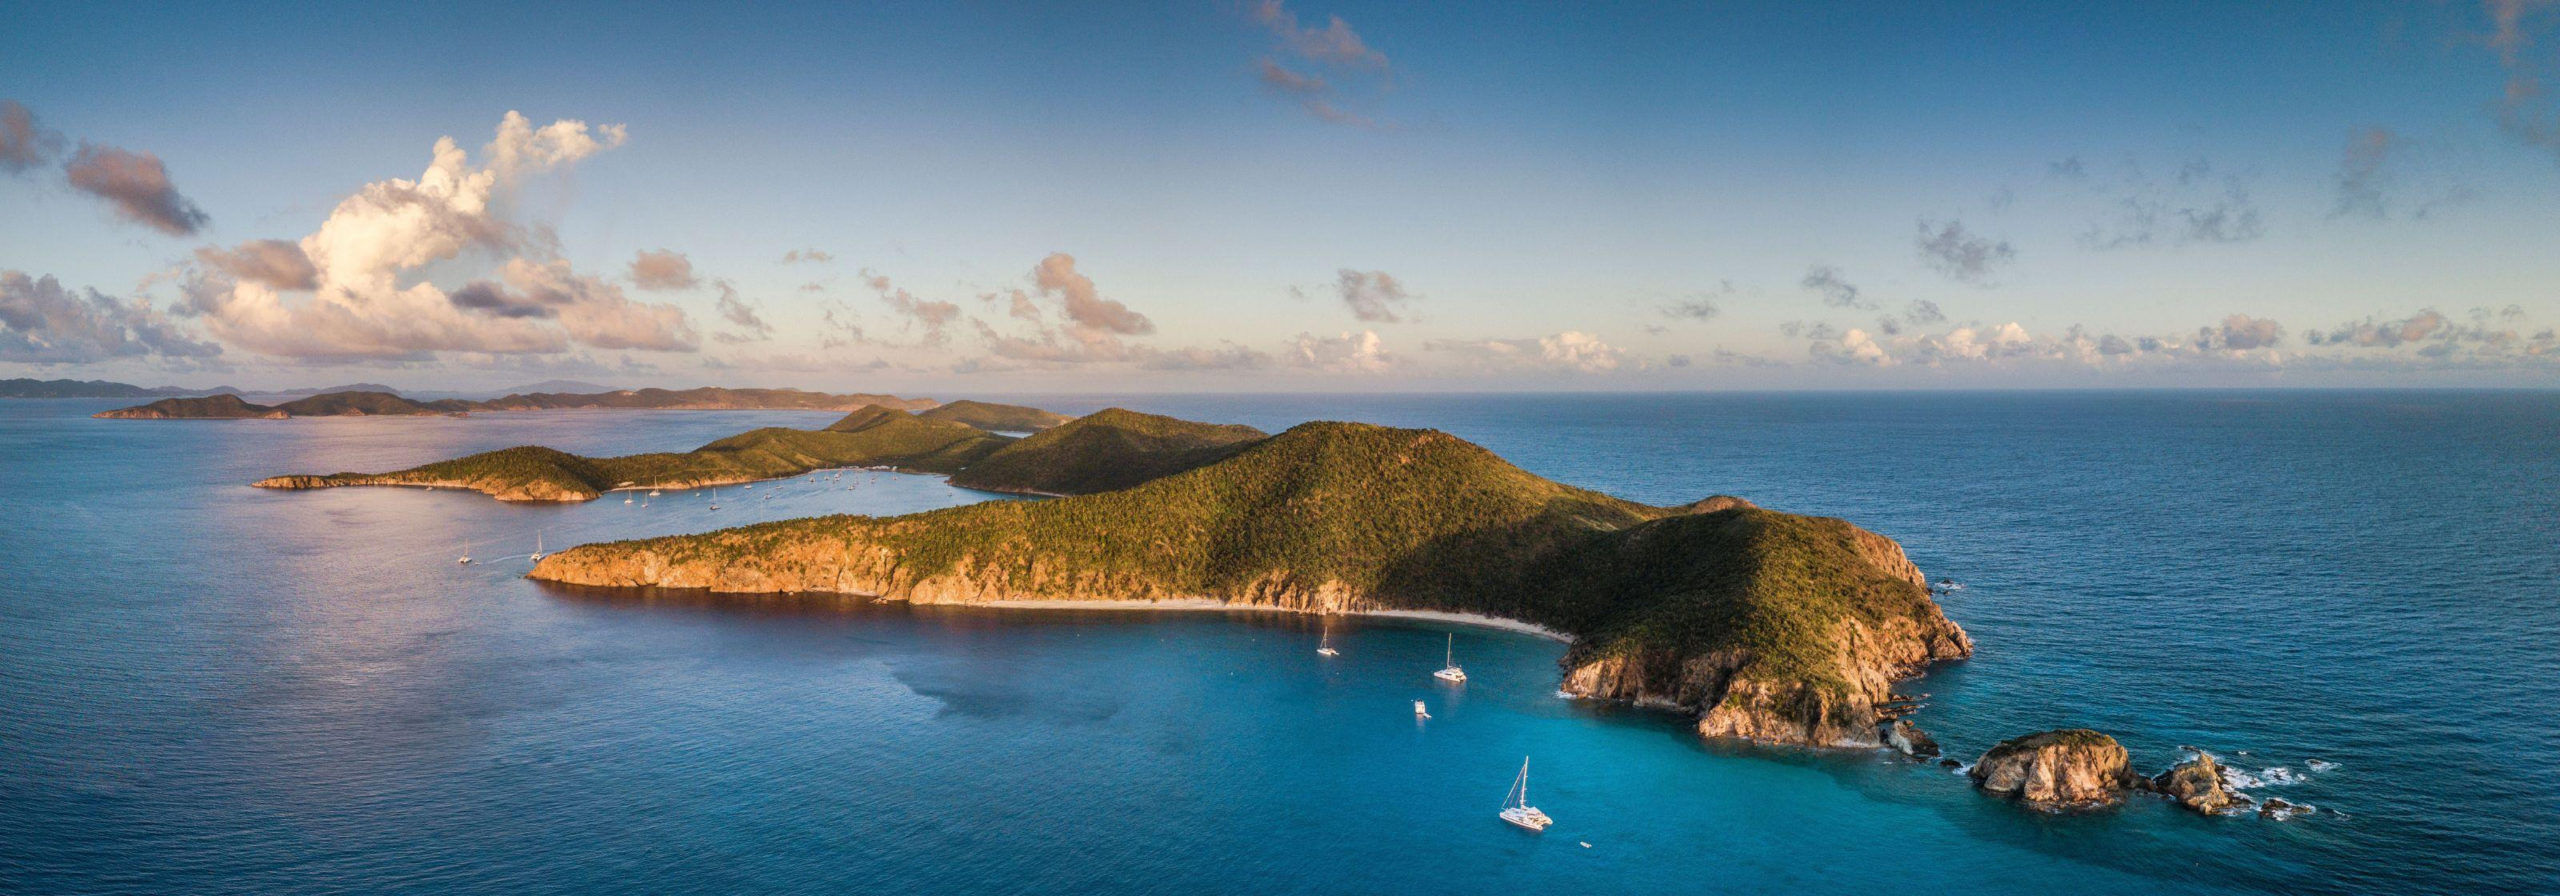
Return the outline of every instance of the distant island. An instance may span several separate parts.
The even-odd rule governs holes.
[[[171,398],[144,405],[101,412],[93,416],[106,419],[269,419],[310,416],[405,416],[497,411],[581,409],[780,410],[846,411],[873,405],[902,409],[934,408],[940,403],[928,398],[909,399],[876,393],[831,394],[789,389],[734,389],[711,387],[683,390],[647,389],[581,393],[520,393],[485,401],[456,399],[412,400],[381,387],[327,392],[273,406],[250,403],[233,394]]]
[[[254,484],[262,488],[303,489],[351,486],[416,486],[470,489],[507,501],[586,501],[618,488],[696,488],[777,478],[827,468],[872,466],[957,475],[983,460],[1020,457],[1016,442],[1045,454],[1042,446],[1083,440],[1102,424],[1060,427],[1029,439],[1017,439],[951,418],[975,419],[1011,427],[1049,428],[1048,418],[1067,419],[1038,409],[969,402],[939,407],[916,414],[883,405],[869,405],[821,429],[762,428],[722,439],[688,452],[589,458],[538,446],[519,446],[392,472],[273,476]],[[1005,460],[1017,472],[955,481],[971,488],[1048,494],[1089,481],[1110,481],[1114,473],[1069,464],[1021,466],[1017,460]],[[1162,450],[1176,450],[1178,437],[1154,436]],[[1245,429],[1246,437],[1260,438],[1261,432]]]
[[[100,380],[81,381],[64,379],[40,380],[25,378],[0,379],[0,398],[142,398],[166,396],[198,396],[214,394],[241,394],[242,390],[228,386],[200,389],[173,387],[144,387],[126,383]]]
[[[892,518],[837,516],[763,524],[696,535],[580,546],[542,560],[530,575],[547,583],[621,589],[691,589],[723,594],[838,593],[917,603],[1208,606],[1318,612],[1420,611],[1471,614],[1525,623],[1569,637],[1562,688],[1577,695],[1673,708],[1690,715],[1700,735],[1819,746],[1876,746],[1911,727],[1897,716],[1891,683],[1971,652],[1971,640],[1934,603],[1924,579],[1895,542],[1840,520],[1772,512],[1726,496],[1670,508],[1644,505],[1542,479],[1445,432],[1344,423],[1306,423],[1277,436],[1114,409],[1022,440],[934,455],[968,475],[1075,496],[1036,502],[992,502]],[[866,410],[853,432],[928,422]]]

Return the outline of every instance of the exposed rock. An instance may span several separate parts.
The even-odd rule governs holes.
[[[1883,739],[1886,745],[1908,756],[1925,759],[1939,755],[1940,748],[1936,741],[1916,726],[1903,719],[1896,719],[1884,726]]]
[[[2162,794],[2190,809],[2208,815],[2220,813],[2233,805],[2232,794],[2225,789],[2220,766],[2211,755],[2198,751],[2196,758],[2176,765],[2147,781],[2149,789]]]
[[[2035,808],[2054,810],[2098,807],[2115,804],[2132,779],[2126,750],[2110,736],[2084,729],[2062,729],[2013,738],[1991,748],[1975,764],[1968,776],[1984,791],[2014,797]]]
[[[2278,798],[2269,797],[2259,808],[2260,817],[2271,820],[2286,820],[2315,812],[2315,807],[2305,804],[2294,803]]]

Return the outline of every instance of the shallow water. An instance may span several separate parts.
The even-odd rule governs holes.
[[[1315,657],[1313,620],[1255,614],[965,610],[804,601],[631,600],[542,589],[520,579],[537,529],[548,547],[837,511],[895,513],[992,498],[915,475],[773,485],[631,505],[511,506],[453,491],[353,489],[286,494],[243,487],[268,473],[385,469],[527,441],[596,454],[685,448],[758,425],[819,425],[828,415],[733,412],[556,412],[417,419],[165,422],[87,420],[110,401],[0,401],[0,712],[0,889],[12,892],[815,892],[874,886],[929,892],[1481,892],[1500,886],[1612,892],[1962,890],[1977,892],[2523,892],[2560,890],[2559,700],[2546,687],[2560,650],[2560,396],[2495,392],[2050,395],[1131,397],[1040,400],[1067,413],[1112,404],[1275,429],[1312,417],[1439,426],[1556,479],[1660,504],[1731,492],[1779,509],[1843,516],[1902,540],[1925,571],[1967,584],[1941,601],[1978,639],[1980,655],[1905,687],[1932,694],[1919,721],[1965,758],[2002,737],[2067,723],[2116,732],[2149,769],[2201,744],[2256,774],[2280,765],[2300,780],[2258,791],[2322,807],[2294,822],[2196,817],[2141,798],[2114,812],[2048,817],[1978,796],[1948,771],[1868,753],[1822,754],[1701,745],[1661,714],[1557,699],[1552,641],[1460,628],[1466,687],[1434,684],[1444,627],[1370,619],[1337,623],[1338,660]],[[1532,795],[1559,823],[1535,837],[1491,817],[1523,754],[1534,756]]]

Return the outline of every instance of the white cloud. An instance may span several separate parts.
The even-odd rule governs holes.
[[[245,275],[238,265],[207,257],[189,284],[187,310],[206,316],[209,331],[227,343],[262,354],[300,358],[413,358],[436,352],[556,353],[575,345],[689,352],[700,344],[681,311],[669,305],[633,302],[611,284],[571,271],[565,261],[526,255],[524,229],[506,218],[501,207],[521,179],[578,161],[624,142],[623,128],[563,120],[538,128],[512,110],[504,117],[478,165],[450,136],[436,141],[429,166],[417,178],[376,181],[343,200],[298,247],[314,273],[305,289],[285,278]],[[427,276],[473,262],[498,269],[505,286],[483,280],[450,294]]]

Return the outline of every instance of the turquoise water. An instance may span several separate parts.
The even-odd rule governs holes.
[[[988,499],[926,477],[885,475],[851,490],[802,482],[636,505],[510,506],[455,492],[365,489],[276,494],[242,485],[272,472],[387,468],[528,441],[596,454],[683,448],[756,425],[816,425],[829,415],[727,412],[489,414],[466,419],[165,423],[88,420],[111,401],[0,402],[0,890],[11,892],[991,892],[1762,892],[2522,892],[2560,892],[2560,695],[2560,396],[2494,393],[1041,398],[1063,412],[1111,404],[1274,428],[1317,416],[1445,428],[1553,478],[1657,503],[1732,492],[1781,509],[1845,516],[1902,540],[1927,573],[1967,584],[1941,599],[1981,652],[1905,688],[1931,694],[1919,720],[1960,756],[2012,734],[2068,723],[2117,732],[2147,768],[2201,744],[2253,771],[2282,766],[2303,779],[2258,791],[2322,808],[2296,821],[2196,817],[2144,799],[2104,814],[2047,817],[1978,796],[1946,770],[1881,756],[1706,746],[1660,714],[1556,698],[1557,643],[1457,628],[1466,687],[1432,682],[1446,628],[1374,620],[1337,623],[1338,660],[1316,658],[1312,620],[1253,614],[970,611],[809,601],[641,601],[544,589],[519,579],[537,529],[549,546],[828,512],[893,513]],[[1491,817],[1523,755],[1534,756],[1532,795],[1559,823],[1535,837]]]

